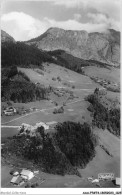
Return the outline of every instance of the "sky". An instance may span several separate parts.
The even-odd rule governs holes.
[[[10,35],[17,41],[25,41],[38,36],[42,34],[51,27],[57,27],[62,28],[66,30],[85,30],[88,32],[103,32],[111,28],[120,31],[120,12],[121,0],[50,0],[30,1],[26,0],[26,1],[20,0],[22,1],[13,0],[15,1],[7,0],[3,0],[1,4],[1,29],[5,31]]]

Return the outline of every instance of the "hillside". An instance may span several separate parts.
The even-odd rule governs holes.
[[[49,51],[58,50],[62,50],[66,51],[75,56],[83,59],[88,60],[88,59],[100,61],[111,65],[116,65],[117,67],[120,63],[120,32],[110,29],[108,32],[104,33],[99,33],[97,32],[93,33],[89,33],[85,31],[77,31],[65,30],[57,28],[49,28],[45,33],[38,37],[30,40],[25,43],[29,44],[33,44],[35,45],[40,49],[41,49]]]
[[[1,40],[2,44],[4,42],[15,42],[14,38],[9,35],[9,34],[2,30],[1,31]]]
[[[36,65],[41,67],[43,61],[44,62],[50,62],[50,63],[55,61],[52,57],[45,52],[40,50],[32,45],[30,45],[30,46],[22,42],[4,42],[3,44],[2,42],[1,55],[1,63],[2,67],[6,67],[15,65],[28,67],[28,66],[32,65]]]
[[[14,187],[9,183],[12,177],[9,173],[12,169],[11,165],[15,165],[16,169],[19,167],[31,168],[35,170],[38,169],[39,171],[38,177],[45,178],[45,182],[38,187],[96,187],[96,185],[88,181],[88,177],[92,177],[97,178],[99,173],[114,173],[116,177],[120,177],[120,139],[118,138],[107,130],[103,130],[97,127],[91,131],[99,137],[99,142],[97,147],[95,147],[95,157],[91,160],[89,157],[89,152],[82,153],[86,167],[77,169],[80,174],[81,174],[82,178],[77,177],[70,162],[75,159],[74,157],[76,152],[72,149],[72,143],[77,152],[79,158],[78,162],[71,162],[78,166],[80,161],[82,164],[82,156],[79,155],[81,150],[82,144],[81,139],[85,136],[80,136],[80,133],[83,133],[78,127],[74,128],[74,122],[82,124],[87,123],[91,126],[93,117],[91,112],[87,108],[89,107],[90,103],[83,98],[93,92],[96,87],[102,88],[98,83],[94,83],[89,77],[56,65],[54,64],[44,63],[44,71],[37,68],[32,69],[28,68],[19,68],[17,69],[24,73],[29,77],[30,81],[34,83],[38,82],[37,86],[41,85],[52,86],[53,90],[50,95],[50,99],[25,103],[15,103],[11,101],[13,107],[14,107],[19,111],[23,110],[13,116],[6,116],[3,114],[1,118],[2,128],[1,127],[2,142],[3,144],[6,137],[11,137],[2,147],[7,149],[4,154],[7,161],[3,161],[2,168],[8,163],[10,163],[10,168],[6,169],[6,180],[2,179],[2,186]],[[42,155],[46,163],[42,167],[43,169],[35,167],[35,164],[30,165],[30,160],[24,161],[21,156],[17,158],[13,153],[23,154],[19,153],[19,149],[24,146],[24,142],[28,150],[30,145],[36,146],[36,142],[29,138],[30,144],[26,144],[27,142],[26,138],[14,137],[14,140],[12,136],[18,134],[17,126],[19,126],[23,123],[34,125],[40,122],[44,122],[50,126],[50,128],[44,132],[47,133],[52,137],[55,132],[54,125],[61,123],[63,127],[66,123],[67,134],[65,128],[61,130],[60,126],[58,133],[59,135],[57,140],[60,148],[57,149],[63,150],[62,153],[58,153],[54,150],[49,151],[50,145],[52,150],[53,149],[51,144],[46,146],[46,151],[42,150],[48,155]],[[106,100],[110,105],[116,99],[117,93],[112,92],[105,95],[106,99],[104,104],[106,104]],[[53,112],[56,107],[58,108],[62,106],[64,107],[64,112],[55,114]],[[112,182],[110,183],[105,182],[101,187],[105,185],[109,187],[115,187]],[[2,108],[8,107],[7,102],[2,102]],[[82,146],[85,147],[92,149],[91,145],[88,144]],[[72,121],[72,125],[68,125],[67,121]],[[58,174],[66,174],[65,176],[56,175]],[[9,156],[9,151],[11,150],[12,155]],[[56,167],[51,166],[51,161]],[[55,158],[49,158],[50,154]],[[81,149],[77,150],[77,145]],[[66,141],[63,144],[62,139]],[[22,148],[21,152],[26,150]],[[33,107],[35,111],[31,111]],[[48,174],[50,173],[57,173],[57,174]],[[114,76],[114,69],[112,69],[113,73]],[[70,127],[73,127],[71,132]],[[76,134],[76,129],[79,131]],[[86,131],[83,132],[86,136]],[[74,139],[76,135],[76,142]]]
[[[28,45],[23,42],[16,42],[4,41],[6,42],[2,42],[1,55],[1,61],[2,67],[6,67],[15,65],[17,66],[28,67],[32,67],[37,66],[42,67],[42,63],[44,62],[53,63],[64,67],[72,70],[79,73],[83,73],[82,67],[89,66],[95,66],[104,67],[106,68],[110,66],[109,64],[100,62],[95,60],[85,60],[74,56],[68,52],[63,50],[45,51],[42,50],[37,48],[35,45],[35,44]]]
[[[5,145],[2,149],[2,157],[6,159],[11,155],[17,158],[24,158],[25,160],[34,161],[35,165],[49,173],[57,174],[62,175],[68,174],[81,176],[78,171],[77,168],[81,167],[82,169],[86,166],[88,162],[92,160],[95,155],[96,137],[92,132],[90,126],[86,123],[82,124],[68,121],[57,125],[56,127],[56,133],[51,138],[50,134],[46,133],[44,127],[38,127],[34,132],[27,130],[22,127],[17,136],[15,136],[7,141]]]
[[[20,71],[18,71],[16,66],[12,66],[11,68],[2,68],[1,88],[1,100],[3,101],[7,101],[11,100],[14,102],[22,102],[22,103],[35,101],[37,100],[46,99],[47,95],[47,89],[41,86],[37,86],[33,83],[30,80],[25,74]]]

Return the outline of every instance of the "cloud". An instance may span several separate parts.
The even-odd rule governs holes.
[[[98,13],[88,13],[87,16],[91,19],[92,23],[101,24],[107,24],[105,25],[109,27],[107,28],[112,28],[116,30],[120,30],[120,22],[115,20],[116,19],[111,18],[106,15]]]
[[[4,14],[1,18],[1,26],[3,30],[4,30],[12,36],[18,41],[19,40],[23,41],[26,40],[30,39],[39,35],[43,33],[44,33],[48,26],[47,27],[45,22],[44,24],[44,22],[34,18],[33,17],[22,12],[9,12],[11,13]]]
[[[96,12],[100,12],[106,14],[110,17],[115,19],[116,20],[120,20],[120,8],[121,4],[120,0],[53,0],[53,3],[56,5],[63,5],[67,8],[79,8],[77,9],[83,8],[87,10],[88,9],[92,8],[96,10],[98,11]]]
[[[74,14],[74,19],[78,21],[80,20],[81,16],[80,14]]]
[[[49,25],[50,26],[62,28],[66,30],[86,30],[88,32],[103,32],[107,30],[108,28],[108,24],[106,23],[97,23],[99,24],[87,22],[88,23],[80,23],[80,22],[75,20],[59,21],[53,20],[46,18],[45,17],[45,22],[46,20]]]
[[[55,19],[51,19],[46,17],[41,20],[35,18],[29,15],[22,12],[9,12],[11,13],[4,14],[1,18],[1,28],[13,37],[18,41],[25,41],[38,36],[45,32],[48,28],[53,27],[57,27],[62,28],[66,30],[85,30],[88,32],[101,32],[105,31],[109,28],[113,28],[117,30],[119,30],[120,23],[114,19],[107,16],[103,14],[97,14],[99,13],[94,14],[92,13],[88,13],[87,16],[89,19],[89,21],[85,23],[81,23],[79,20],[81,16],[79,15],[81,14],[74,14],[74,19],[70,19],[65,21],[56,21]]]

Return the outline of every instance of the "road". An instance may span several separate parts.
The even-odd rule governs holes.
[[[30,115],[37,113],[46,111],[51,110],[57,108],[57,106],[55,106],[51,108],[47,108],[43,109],[30,113],[27,114],[19,117],[11,120],[7,122],[1,124],[2,126],[1,125],[2,128],[6,127],[10,127],[10,128],[14,126],[4,126],[4,125],[17,120],[21,118],[23,118]],[[81,100],[75,100],[77,101],[67,103],[66,106],[72,104],[82,101],[84,101],[84,99],[79,99]],[[61,104],[61,106],[62,106],[62,105]],[[18,126],[17,125],[17,127],[18,127]]]

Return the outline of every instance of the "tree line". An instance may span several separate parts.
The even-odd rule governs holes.
[[[29,78],[23,73],[20,71],[18,71],[16,66],[13,66],[9,68],[2,68],[2,72],[1,77],[2,75],[1,82],[1,97],[2,101],[8,101],[10,100],[16,102],[20,102],[24,103],[38,100],[45,99],[49,96],[48,95],[49,89],[44,87],[40,85],[37,85],[31,82]]]
[[[4,42],[6,43],[2,43],[1,52],[1,63],[2,67],[6,67],[15,65],[16,66],[28,67],[32,65],[36,65],[41,67],[43,61],[44,62],[54,62],[54,60],[50,55],[43,51],[38,49],[36,46],[32,45],[28,45],[23,42]]]
[[[103,106],[101,102],[100,104],[98,92],[100,90],[96,88],[94,92],[94,94],[88,95],[86,99],[86,100],[90,102],[91,104],[88,108],[88,110],[92,112],[93,114],[93,119],[92,121],[93,125],[98,126],[96,127],[104,129],[106,128],[111,132],[116,135],[119,136],[120,136],[120,109],[118,108],[113,108],[109,109]]]

